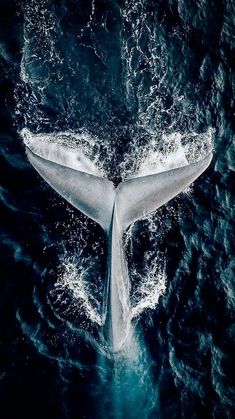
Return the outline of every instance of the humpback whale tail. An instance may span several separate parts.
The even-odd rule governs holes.
[[[108,237],[109,248],[107,266],[107,291],[105,297],[103,317],[103,331],[104,337],[113,352],[119,351],[123,346],[131,328],[131,320],[129,302],[129,284],[127,268],[122,245],[122,234],[130,224],[165,204],[185,189],[203,173],[211,162],[212,154],[210,153],[203,159],[193,164],[163,172],[132,179],[122,182],[115,188],[112,182],[106,179],[55,163],[40,157],[27,148],[27,154],[29,161],[46,182],[71,204],[92,219],[101,225]]]

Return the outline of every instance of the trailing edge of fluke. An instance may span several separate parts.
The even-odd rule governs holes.
[[[159,208],[180,193],[199,177],[211,163],[212,153],[208,154],[205,158],[195,163],[182,167],[159,173],[136,178],[122,182],[115,188],[111,181],[55,163],[40,157],[32,152],[29,148],[26,148],[27,155],[31,164],[48,184],[72,205],[101,225],[108,237],[107,282],[106,292],[104,296],[103,325],[103,335],[111,352],[117,352],[123,349],[131,331],[131,320],[129,298],[129,283],[127,265],[122,244],[122,237],[124,232],[130,224]]]

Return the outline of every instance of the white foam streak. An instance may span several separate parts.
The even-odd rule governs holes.
[[[183,166],[188,165],[188,161],[185,154],[185,151],[181,143],[181,135],[178,133],[174,133],[169,136],[168,141],[170,140],[172,144],[172,149],[166,154],[160,151],[150,151],[146,157],[140,164],[138,172],[133,175],[133,177],[137,177],[149,175],[158,173],[179,167]]]
[[[73,296],[79,305],[79,311],[85,314],[88,319],[100,326],[102,325],[102,321],[101,317],[96,310],[91,302],[92,297],[89,291],[89,284],[85,281],[86,273],[86,269],[83,268],[81,264],[79,268],[75,261],[69,261],[65,259],[62,264],[62,273],[58,279],[55,285],[55,290],[69,290],[72,292]]]
[[[143,312],[147,309],[155,309],[158,303],[159,299],[166,291],[167,279],[165,271],[165,266],[163,270],[162,270],[159,264],[156,262],[157,258],[149,264],[148,258],[147,256],[145,265],[146,267],[146,275],[141,278],[140,285],[138,289],[134,298],[136,302],[132,308],[132,318],[138,318],[142,312]]]
[[[145,146],[139,147],[138,140],[133,139],[131,154],[125,156],[121,165],[122,167],[122,178],[125,179],[144,176],[153,174],[173,169],[178,167],[182,167],[201,160],[209,154],[213,149],[213,138],[214,130],[210,128],[205,132],[200,134],[195,132],[191,133],[183,134],[179,132],[174,132],[168,135],[164,134],[157,138],[155,136],[151,136]],[[134,161],[130,169],[130,160]]]
[[[98,167],[98,162],[89,158],[90,151],[94,145],[94,142],[88,134],[84,133],[79,135],[74,133],[66,132],[53,134],[34,134],[25,128],[21,131],[21,135],[26,146],[37,155],[48,160],[76,170],[103,177],[104,173],[100,165]]]

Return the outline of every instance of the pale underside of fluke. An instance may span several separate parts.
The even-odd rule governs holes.
[[[111,351],[116,352],[120,351],[125,345],[126,340],[131,331],[131,321],[129,299],[129,281],[126,261],[122,244],[122,237],[124,232],[131,223],[154,211],[169,201],[185,189],[203,173],[211,162],[212,154],[208,154],[205,158],[193,164],[159,173],[136,178],[122,182],[115,188],[111,181],[55,163],[40,157],[27,148],[27,155],[31,164],[48,184],[72,205],[101,225],[108,238],[107,277],[107,291],[104,297],[103,328],[103,336]]]

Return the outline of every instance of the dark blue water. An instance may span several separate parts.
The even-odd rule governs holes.
[[[233,1],[160,1],[42,0],[10,1],[0,0],[0,129],[1,147],[0,160],[1,261],[0,302],[1,317],[0,338],[0,399],[3,418],[129,418],[233,418],[235,389],[234,336],[234,163],[234,82],[234,25],[235,5]],[[21,132],[26,129],[29,136],[43,135],[55,142],[76,146],[76,137],[92,145],[91,156],[111,180],[116,181],[139,168],[145,159],[154,152],[166,154],[175,150],[178,134],[189,159],[206,149],[213,135],[214,157],[209,169],[197,180],[191,192],[182,195],[149,218],[140,221],[132,227],[126,240],[126,248],[132,284],[132,303],[136,310],[135,316],[137,355],[115,359],[101,350],[99,318],[107,247],[105,238],[99,227],[59,198],[38,176],[27,160]],[[70,286],[80,275],[84,278],[88,300],[81,297],[80,283]],[[144,298],[140,291],[146,279],[152,284]],[[164,274],[167,280],[161,283]]]

